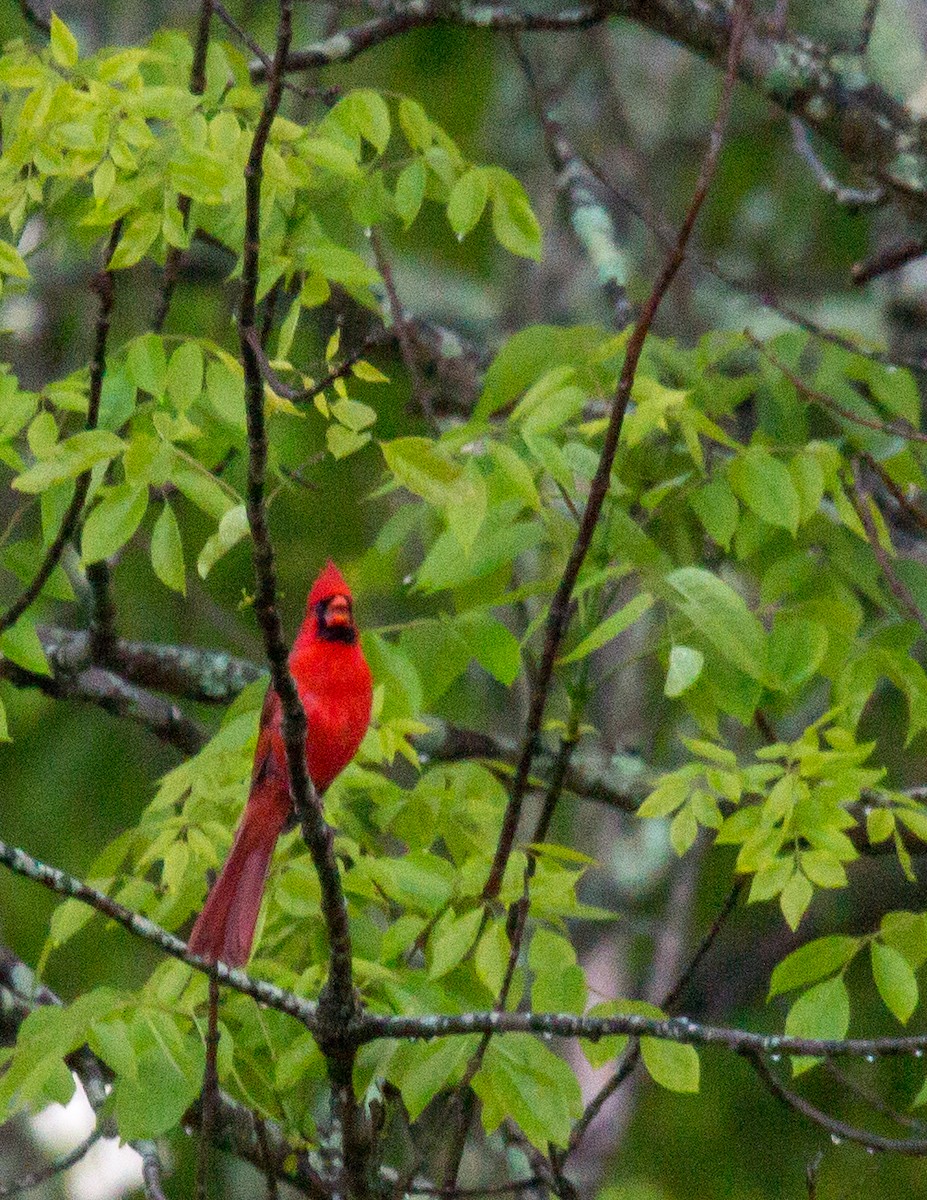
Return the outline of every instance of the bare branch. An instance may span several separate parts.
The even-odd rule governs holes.
[[[627,269],[625,256],[618,244],[612,216],[596,195],[598,181],[570,143],[562,126],[555,118],[543,98],[534,72],[517,36],[512,37],[531,95],[536,114],[544,133],[548,155],[555,170],[557,187],[565,200],[574,234],[596,272],[599,284],[611,309],[615,326],[621,330],[629,323],[633,315],[626,295]]]
[[[210,25],[213,11],[213,0],[201,0],[200,13],[189,84],[191,93],[198,96],[204,94],[206,83],[205,67],[208,49]],[[158,306],[152,326],[155,333],[160,333],[164,325],[178,279],[184,252],[178,246],[170,245],[167,252]],[[178,201],[178,209],[185,229],[188,222],[191,205],[191,197],[181,194]]]
[[[927,1139],[900,1139],[885,1137],[850,1125],[827,1114],[787,1087],[770,1068],[762,1054],[753,1052],[744,1054],[768,1090],[789,1107],[828,1132],[836,1142],[847,1141],[856,1143],[874,1151],[884,1151],[913,1156],[927,1156]]]
[[[82,1159],[102,1135],[102,1130],[97,1126],[77,1147],[45,1167],[30,1171],[28,1173],[6,1183],[0,1183],[0,1197],[9,1197],[40,1186],[56,1176],[71,1168]]]
[[[790,123],[795,149],[808,165],[821,189],[838,203],[852,211],[875,207],[883,203],[887,197],[886,189],[879,186],[868,189],[858,189],[841,184],[827,169],[816,154],[804,124],[799,118],[792,117]]]
[[[923,238],[912,238],[889,247],[866,260],[852,265],[851,272],[852,282],[857,286],[861,286],[875,278],[902,267],[908,263],[924,256],[927,252],[927,245]]]

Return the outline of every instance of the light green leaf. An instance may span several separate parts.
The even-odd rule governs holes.
[[[787,922],[793,931],[797,928],[813,898],[813,889],[811,884],[804,874],[796,870],[789,881],[783,889],[780,898],[780,907]]]
[[[396,184],[394,201],[397,214],[403,222],[406,229],[410,227],[418,214],[424,198],[427,179],[426,169],[420,159],[415,159],[400,171]]]
[[[358,432],[338,423],[333,422],[326,428],[326,445],[335,459],[342,459],[354,453],[371,440],[371,434],[367,432]]]
[[[6,241],[0,240],[0,274],[12,276],[16,278],[29,279],[28,267],[16,249]]]
[[[698,680],[704,665],[704,656],[701,651],[686,645],[672,646],[664,689],[664,694],[669,698],[676,698],[682,694]]]
[[[471,168],[462,175],[452,189],[448,200],[447,217],[453,231],[461,239],[473,229],[482,215],[489,197],[489,174],[484,168]]]
[[[27,617],[23,616],[15,624],[0,635],[0,651],[6,659],[26,670],[44,676],[50,677],[52,673],[43,647],[34,626]]]
[[[130,381],[139,388],[158,398],[164,396],[167,379],[167,361],[162,338],[153,333],[147,333],[137,338],[130,344],[126,361],[126,373]]]
[[[699,520],[711,538],[726,550],[730,549],[731,541],[737,529],[740,510],[736,499],[726,478],[719,476],[690,495],[689,502]]]
[[[85,565],[111,557],[132,537],[144,517],[148,504],[148,488],[124,484],[111,489],[91,511],[84,525],[81,541],[81,560]]]
[[[905,957],[896,948],[874,940],[871,944],[872,972],[874,980],[885,1005],[902,1024],[906,1024],[917,1006],[918,998],[918,984],[911,966]]]
[[[808,942],[791,953],[777,965],[772,974],[768,999],[785,992],[814,982],[841,969],[850,962],[862,945],[862,938],[839,935],[831,935]]]
[[[124,269],[135,265],[142,259],[161,232],[163,219],[160,211],[156,212],[143,212],[132,218],[126,225],[110,261],[110,269]],[[156,337],[152,334],[145,337]]]
[[[461,469],[429,439],[421,437],[404,437],[380,444],[387,466],[399,483],[409,491],[419,496],[434,507],[442,508],[455,499],[455,488],[461,475]]]
[[[76,39],[67,26],[56,14],[52,12],[50,26],[50,46],[53,57],[58,64],[66,68],[72,68],[77,64],[79,55],[78,44]]]
[[[644,592],[637,595],[619,610],[600,624],[569,653],[558,660],[562,665],[579,660],[611,641],[647,612],[653,603],[654,597],[649,593]]]
[[[791,1007],[785,1023],[785,1031],[788,1036],[812,1039],[839,1040],[845,1038],[849,1026],[850,1010],[849,997],[846,986],[841,976],[837,975],[816,985],[800,996]],[[803,1056],[792,1058],[793,1074],[797,1076],[814,1066],[820,1060],[812,1057]]]
[[[428,940],[428,979],[439,979],[457,966],[473,945],[479,932],[483,914],[480,907],[459,916],[450,908],[436,921]]]
[[[798,493],[787,466],[761,446],[753,445],[732,459],[728,472],[730,483],[737,496],[763,520],[770,524],[784,528],[794,534],[798,526],[801,510]]]
[[[700,1080],[700,1065],[698,1055],[694,1046],[662,1039],[643,1037],[641,1041],[641,1052],[645,1067],[655,1082],[669,1090],[682,1093],[698,1093]]]
[[[203,388],[204,366],[203,351],[197,342],[190,340],[182,343],[172,354],[167,368],[166,385],[167,395],[178,410],[183,411],[198,399]]]
[[[240,504],[231,508],[222,516],[216,533],[207,540],[200,553],[197,563],[197,571],[201,578],[205,578],[216,562],[230,550],[250,532],[245,504]]]
[[[182,543],[176,517],[169,503],[165,501],[162,511],[156,521],[152,532],[151,545],[152,566],[159,579],[168,587],[185,595],[186,593],[184,557]]]
[[[494,234],[500,244],[514,254],[540,261],[542,254],[542,232],[523,187],[514,177],[499,169],[494,169],[491,174],[491,187],[493,211],[492,216]]]
[[[748,608],[743,598],[726,583],[710,572],[698,567],[684,567],[667,575],[667,581],[680,597],[679,607],[695,628],[701,633],[731,662],[756,680],[765,682],[768,676],[766,635],[760,622]]]

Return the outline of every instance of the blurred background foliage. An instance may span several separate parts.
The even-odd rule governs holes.
[[[484,362],[506,335],[531,322],[609,322],[613,316],[565,218],[523,75],[506,36],[441,26],[409,33],[315,78],[319,85],[369,86],[414,97],[476,160],[502,164],[525,184],[545,232],[545,259],[538,265],[502,253],[484,227],[458,246],[437,207],[387,246],[399,294],[409,311],[450,327],[472,341]],[[786,116],[740,86],[730,137],[697,233],[698,253],[744,285],[735,289],[696,265],[687,266],[660,313],[656,329],[689,345],[707,329],[752,329],[764,337],[789,325],[762,296],[828,325],[872,338],[900,354],[924,354],[927,272],[924,259],[856,290],[849,283],[850,266],[904,233],[896,207],[853,213],[824,193],[795,149]],[[605,1161],[603,1200],[681,1200],[697,1191],[705,1200],[806,1195],[806,1166],[823,1149],[817,1183],[819,1197],[927,1196],[919,1161],[869,1157],[859,1148],[834,1146],[760,1090],[752,1073],[730,1056],[704,1054],[702,1093],[684,1100],[645,1083],[615,1111],[588,1151]],[[523,41],[562,124],[616,186],[612,208],[634,301],[644,297],[661,259],[661,243],[626,202],[673,224],[688,204],[717,97],[718,73],[687,51],[624,18],[582,32],[528,35]],[[0,750],[3,837],[80,875],[106,841],[136,820],[177,752],[98,710],[7,689],[13,742]],[[272,509],[285,625],[292,632],[301,616],[307,582],[329,554],[352,571],[360,624],[368,630],[429,609],[429,599],[404,595],[402,554],[370,550],[390,503],[376,494],[383,462],[374,442],[345,462],[313,464],[309,487],[288,490]],[[822,896],[801,939],[789,933],[775,908],[740,909],[691,994],[690,1014],[704,1020],[759,1020],[771,966],[815,930],[869,928],[886,907],[918,908],[923,902],[923,862],[916,887],[906,884],[892,859],[856,863],[854,888]],[[661,830],[609,811],[563,805],[553,839],[587,847],[607,868],[600,876],[629,913],[608,949],[586,946],[589,963],[623,993],[634,995],[651,965],[653,939],[685,864],[671,859]],[[144,553],[130,547],[120,562],[115,594],[122,636],[220,648],[261,661],[261,645],[251,610],[240,602],[253,588],[249,544],[243,541],[183,598],[154,582]],[[10,296],[0,306],[4,355],[27,388],[87,362],[95,313],[87,261],[76,248],[56,244],[43,254],[29,299]],[[867,60],[873,78],[917,111],[927,112],[927,7],[919,0],[882,0]],[[661,747],[648,743],[659,682],[633,665],[620,673],[594,704],[607,751],[621,754],[629,777]],[[143,41],[158,26],[193,31],[195,5],[184,3],[62,3],[58,10],[86,48]],[[47,983],[71,996],[89,979],[131,984],[148,974],[156,958],[137,944],[126,954],[125,933],[95,925],[54,958]],[[216,342],[235,345],[228,291],[215,288],[230,264],[206,249],[181,279],[166,329],[208,325]],[[54,900],[31,884],[0,874],[0,938],[29,963],[38,959]],[[514,704],[485,676],[464,675],[441,703],[458,720],[514,736]],[[852,43],[865,7],[864,0],[792,1],[789,27],[819,41]],[[379,438],[422,432],[398,355],[373,356],[393,382],[375,388]],[[118,278],[113,345],[148,327],[157,299],[159,273],[148,267]],[[891,731],[904,721],[900,694],[880,697],[878,738],[897,785],[923,782],[924,735],[904,750]],[[732,859],[721,849],[702,861],[692,928],[703,928],[722,901]],[[365,14],[349,6],[299,3],[293,45],[306,45]],[[229,11],[266,47],[272,45],[277,6],[262,0],[231,1]],[[320,362],[333,325],[324,307],[300,348],[303,360]],[[0,38],[33,36],[16,3],[0,3]],[[849,186],[867,186],[828,146],[818,146],[822,161]],[[300,432],[292,461],[323,447],[324,427]],[[180,1139],[174,1191],[182,1195],[190,1151]],[[232,1164],[244,1196],[255,1184],[250,1169]],[[867,1075],[890,1103],[893,1093],[875,1065]]]

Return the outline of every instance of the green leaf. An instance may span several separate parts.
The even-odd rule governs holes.
[[[230,508],[222,517],[216,533],[209,538],[204,545],[197,560],[197,571],[201,578],[205,578],[216,562],[245,537],[250,533],[246,508],[243,503]]]
[[[81,541],[81,560],[85,565],[111,557],[132,537],[144,517],[148,504],[148,488],[124,484],[111,489],[91,511],[84,525]]]
[[[777,965],[772,974],[768,999],[785,992],[814,982],[841,969],[850,962],[862,945],[862,938],[837,935],[831,935],[808,942],[791,953]]]
[[[455,487],[461,475],[461,469],[429,439],[421,437],[406,437],[380,443],[387,466],[399,483],[409,491],[419,496],[434,507],[442,508],[455,499]]]
[[[335,459],[342,459],[356,452],[371,440],[371,434],[367,432],[358,432],[338,423],[333,422],[326,428],[326,444],[329,451]]]
[[[11,662],[24,669],[39,675],[51,677],[52,673],[45,652],[34,625],[26,616],[22,616],[15,624],[0,635],[0,652]]]
[[[66,68],[72,68],[77,64],[79,55],[78,46],[76,39],[67,26],[56,14],[52,12],[50,26],[50,46],[53,57],[58,64]]]
[[[166,377],[166,388],[168,397],[178,410],[182,412],[197,400],[202,392],[204,372],[204,362],[203,351],[197,342],[190,340],[182,343],[172,354],[168,365]]]
[[[510,952],[510,945],[506,932],[504,922],[490,919],[477,945],[474,957],[474,964],[477,975],[493,996],[497,996],[505,979]]]
[[[787,467],[761,446],[753,445],[731,460],[728,471],[731,486],[738,497],[763,520],[770,524],[787,529],[793,534],[797,531],[801,510],[798,492]]]
[[[149,333],[137,338],[130,344],[126,360],[126,373],[130,381],[137,387],[159,399],[165,392],[167,376],[167,361],[162,338],[155,334]]]
[[[748,608],[743,598],[726,583],[710,572],[698,567],[684,567],[667,575],[667,581],[680,597],[680,609],[696,629],[700,632],[732,663],[758,681],[765,682],[768,677],[766,662],[767,654],[766,635],[760,622]]]
[[[689,502],[709,536],[727,551],[736,532],[739,519],[739,506],[729,484],[723,476],[719,476],[690,495]]]
[[[785,1031],[788,1036],[811,1039],[838,1040],[845,1038],[849,1026],[850,1010],[849,997],[846,986],[841,976],[837,975],[814,986],[798,998],[791,1007],[785,1023]],[[814,1066],[820,1059],[806,1056],[792,1058],[793,1074],[797,1076]]]
[[[647,612],[653,603],[654,597],[649,593],[644,592],[637,595],[619,610],[600,624],[570,652],[559,659],[560,664],[567,664],[581,659],[611,641]]]
[[[178,524],[172,508],[166,500],[163,508],[154,525],[151,541],[151,557],[153,570],[160,580],[168,587],[184,595],[186,594],[184,554]]]
[[[143,212],[134,217],[126,225],[110,261],[109,265],[112,270],[128,268],[135,265],[142,259],[161,232],[163,219],[160,212]],[[151,337],[156,335],[145,335]]]
[[[113,1111],[123,1140],[155,1138],[175,1127],[200,1091],[205,1060],[205,1048],[198,1035],[182,1035],[174,1018],[153,1008],[139,1013],[130,1025],[130,1034],[136,1058],[136,1077],[118,1076],[113,1087]]]
[[[828,632],[819,624],[805,619],[783,618],[776,617],[768,642],[768,667],[787,692],[797,690],[814,676],[825,657],[828,647]]]
[[[918,984],[911,966],[905,957],[896,948],[874,940],[871,944],[872,971],[874,980],[885,1005],[902,1024],[906,1024],[917,1006],[918,998]]]
[[[28,279],[30,274],[27,265],[15,248],[6,241],[0,240],[0,274],[12,276],[16,278]]]
[[[457,622],[473,657],[482,668],[507,688],[513,684],[521,669],[521,646],[519,641],[504,624],[487,613],[466,614]]]
[[[492,217],[494,234],[501,245],[514,254],[540,261],[542,254],[542,235],[540,226],[532,210],[526,193],[518,180],[500,169],[493,169],[491,175],[491,185],[493,212]]]
[[[664,691],[667,698],[675,698],[681,695],[698,680],[704,665],[704,656],[701,651],[688,646],[678,645],[671,649]]]
[[[476,1037],[463,1037],[437,1039],[431,1044],[402,1047],[390,1066],[388,1075],[391,1082],[399,1088],[410,1119],[415,1121],[434,1097],[449,1084],[459,1079],[478,1043]]]
[[[474,422],[479,425],[495,412],[512,402],[547,371],[557,366],[583,364],[603,341],[604,333],[598,326],[561,327],[550,325],[535,325],[519,331],[504,343],[486,373],[483,390],[474,413]]]
[[[506,1034],[490,1040],[481,1068],[472,1081],[473,1089],[482,1102],[482,1121],[487,1133],[493,1132],[506,1117],[511,1117],[533,1145],[546,1152],[548,1144],[567,1146],[572,1122],[582,1112],[582,1101],[578,1083],[569,1065],[528,1034]]]
[[[476,908],[460,916],[456,915],[452,909],[448,909],[435,924],[428,941],[428,979],[439,979],[457,966],[473,945],[479,932],[483,914],[481,908]]]
[[[811,884],[805,876],[799,871],[795,871],[783,889],[780,898],[780,907],[787,922],[793,931],[797,928],[813,898],[813,889]]]
[[[427,179],[426,169],[420,159],[415,159],[400,171],[396,184],[394,201],[397,214],[408,229],[414,221],[421,207],[424,198]]]
[[[482,215],[489,197],[489,174],[484,168],[472,168],[461,176],[451,191],[448,201],[447,218],[453,230],[460,240],[473,229]]]
[[[236,504],[228,492],[209,472],[206,468],[198,468],[178,457],[175,461],[171,473],[171,481],[183,495],[204,512],[218,521]]]
[[[339,120],[364,138],[380,153],[384,151],[390,137],[391,125],[388,107],[379,94],[371,89],[359,89],[351,92],[335,105],[330,114],[333,119]]]
[[[407,98],[401,98],[399,106],[399,121],[406,139],[413,150],[423,151],[430,147],[434,139],[433,127],[431,122],[422,108],[417,102]]]
[[[700,1065],[698,1055],[694,1046],[662,1039],[643,1037],[641,1041],[641,1052],[645,1067],[656,1083],[669,1090],[682,1093],[698,1093],[700,1080]]]

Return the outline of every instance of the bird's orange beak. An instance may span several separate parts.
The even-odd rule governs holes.
[[[323,620],[326,628],[337,627],[347,627],[352,625],[353,621],[351,606],[346,596],[339,594],[331,598],[326,606]]]

